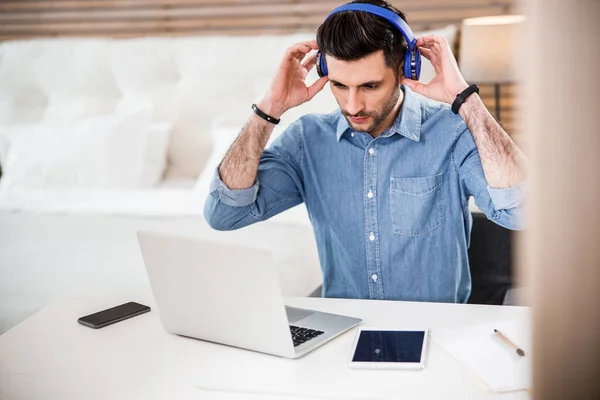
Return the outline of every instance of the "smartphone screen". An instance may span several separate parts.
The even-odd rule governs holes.
[[[83,325],[93,328],[100,328],[123,320],[151,311],[150,307],[134,302],[130,302],[111,308],[92,314],[79,318],[78,322]]]
[[[364,330],[360,333],[352,360],[352,362],[381,363],[420,363],[422,357],[426,331],[386,331]]]

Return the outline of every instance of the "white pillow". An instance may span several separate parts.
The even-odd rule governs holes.
[[[3,173],[0,183],[0,188],[54,189],[61,188],[138,188],[151,181],[157,174],[157,167],[145,176],[144,172],[145,158],[150,146],[154,151],[149,152],[156,156],[158,145],[151,146],[149,141],[151,114],[147,109],[121,116],[112,115],[87,119],[71,123],[0,127],[1,146],[0,157]]]
[[[149,129],[149,135],[144,156],[142,168],[142,179],[141,186],[147,188],[157,186],[161,182],[167,166],[169,143],[173,126],[171,123],[165,122],[151,125]]]
[[[230,123],[226,123],[228,117],[224,115],[217,119],[210,133],[212,139],[213,147],[211,154],[198,178],[194,187],[194,192],[204,199],[208,196],[210,184],[214,175],[216,169],[239,134],[243,125],[236,126]]]

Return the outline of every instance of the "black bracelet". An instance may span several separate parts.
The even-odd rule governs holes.
[[[472,93],[479,93],[479,87],[475,84],[473,84],[466,89],[462,92],[458,94],[451,107],[452,112],[453,112],[458,115],[458,111],[460,107]]]
[[[270,116],[259,109],[256,104],[252,104],[252,110],[259,116],[265,120],[276,125],[280,122],[280,119],[275,118]]]

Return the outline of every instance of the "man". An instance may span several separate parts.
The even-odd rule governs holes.
[[[448,106],[469,86],[462,77],[446,40],[436,36],[418,38],[417,47],[434,66],[437,75],[427,86],[404,76],[402,62],[406,44],[398,29],[379,16],[359,11],[344,11],[330,16],[319,28],[316,41],[299,42],[287,50],[270,88],[257,106],[216,172],[205,208],[205,217],[213,228],[221,230],[237,229],[269,218],[302,202],[306,204],[315,233],[324,280],[322,293],[327,297],[452,302],[467,302],[471,287],[467,251],[472,221],[467,202],[472,195],[481,210],[494,222],[511,229],[521,228],[520,211],[526,174],[523,154],[489,113],[476,93],[470,95],[455,115]],[[294,122],[268,149],[264,149],[276,121],[288,110],[313,98],[329,82],[340,109],[328,115],[307,115]],[[325,57],[328,74],[307,87],[304,80],[308,72],[315,66],[316,54],[306,55],[317,48]],[[405,15],[384,1],[363,1],[392,11],[405,20]]]

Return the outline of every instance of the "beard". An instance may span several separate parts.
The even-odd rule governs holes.
[[[361,111],[355,115],[350,114],[343,110],[341,110],[351,128],[356,131],[362,131],[370,134],[378,129],[383,122],[393,110],[397,103],[400,96],[400,86],[396,84],[394,90],[379,110],[368,112]],[[348,117],[371,117],[373,121],[366,129],[356,129],[353,123],[350,121]]]

